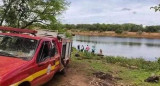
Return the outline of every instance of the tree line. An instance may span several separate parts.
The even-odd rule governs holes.
[[[124,31],[133,32],[159,32],[160,30],[160,26],[146,26],[134,24],[102,24],[96,23],[98,24],[76,24],[78,25],[72,24],[67,24],[63,25],[64,28],[69,29],[75,29],[87,31],[101,31],[99,32],[108,31],[113,31],[120,32]]]

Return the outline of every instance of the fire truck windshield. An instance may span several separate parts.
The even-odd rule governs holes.
[[[5,56],[9,57],[22,59],[25,60],[31,60],[35,52],[38,42],[37,40],[25,38],[20,37],[10,36],[0,35],[0,56]]]

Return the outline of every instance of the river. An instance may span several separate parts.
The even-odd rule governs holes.
[[[110,56],[121,56],[129,58],[144,58],[146,60],[152,61],[156,60],[156,58],[160,57],[160,39],[155,39],[139,38],[130,38],[116,37],[94,36],[83,36],[77,35],[73,37],[73,47],[77,48],[77,45],[84,45],[85,48],[88,44],[89,45],[91,49],[94,45],[96,49],[96,53],[99,53],[99,50],[102,49],[103,53],[103,55]]]

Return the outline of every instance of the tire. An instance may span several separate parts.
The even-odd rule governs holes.
[[[66,67],[65,67],[60,71],[59,72],[59,73],[65,75],[66,73]]]
[[[17,86],[31,86],[29,82],[24,82],[19,85]]]

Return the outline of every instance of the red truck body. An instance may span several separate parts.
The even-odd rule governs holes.
[[[50,36],[46,36],[42,37],[34,36],[36,34],[36,31],[30,30],[24,30],[7,27],[0,27],[0,30],[7,31],[9,31],[9,33],[0,33],[0,86],[38,86],[43,84],[50,80],[54,75],[55,73],[60,71],[61,70],[68,64],[71,52],[72,41],[68,39],[59,38]],[[34,35],[24,34],[22,33],[27,33],[34,34]],[[3,28],[8,28],[10,29],[5,29]],[[21,47],[18,46],[21,45]],[[15,50],[15,51],[12,50],[16,49]],[[29,54],[32,53],[32,55]],[[7,46],[12,46],[10,47]]]

